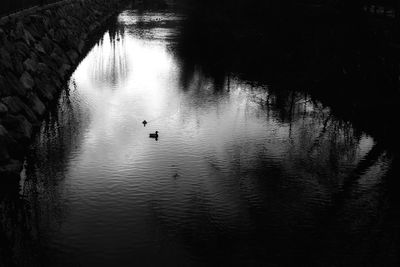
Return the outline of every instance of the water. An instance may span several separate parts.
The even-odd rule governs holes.
[[[177,45],[184,16],[168,13],[125,11],[119,16],[115,26],[108,30],[74,72],[56,110],[49,115],[36,139],[22,175],[21,199],[3,203],[3,209],[16,216],[5,217],[14,227],[9,229],[17,240],[9,246],[20,265],[71,266],[130,266],[279,265],[336,265],[373,264],[383,259],[388,265],[396,263],[396,221],[390,215],[385,177],[390,169],[392,158],[372,137],[335,118],[330,109],[304,93],[292,92],[284,101],[266,84],[241,79],[239,75],[228,73],[219,84],[197,67],[188,72],[178,52]],[[149,133],[159,130],[159,140],[149,138]],[[141,122],[145,119],[149,122],[145,128]]]

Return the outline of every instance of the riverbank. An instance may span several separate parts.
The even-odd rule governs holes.
[[[93,37],[111,17],[115,16],[126,1],[87,0],[89,1],[64,1],[23,11],[0,19],[0,177],[4,178],[18,176],[22,166],[25,152],[35,131],[36,127],[40,125],[42,119],[50,105],[57,100],[57,96],[62,90],[70,74],[85,55]]]

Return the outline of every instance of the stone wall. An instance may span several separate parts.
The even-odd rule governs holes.
[[[55,100],[65,84],[68,76],[84,54],[86,46],[92,34],[96,32],[106,21],[120,9],[123,4],[124,0],[87,0],[75,1],[69,0],[39,8],[33,9],[0,19],[0,178],[17,174],[21,171],[24,154],[33,134],[35,127],[39,126],[42,118],[50,104]]]

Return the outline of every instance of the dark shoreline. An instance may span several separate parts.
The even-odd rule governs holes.
[[[1,28],[1,34],[0,83],[0,168],[1,180],[18,180],[24,158],[32,138],[48,110],[55,104],[69,77],[90,49],[97,41],[111,20],[126,6],[126,1],[105,4],[100,0],[93,0],[82,5],[73,1],[68,1],[22,12],[2,19]],[[13,63],[13,56],[21,63]],[[14,31],[20,31],[21,35],[15,36]],[[20,44],[16,49],[10,43]],[[72,17],[66,15],[72,12],[76,14]]]

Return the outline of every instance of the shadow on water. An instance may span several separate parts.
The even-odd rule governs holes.
[[[319,118],[320,130],[313,129],[304,134],[302,143],[310,145],[299,150],[306,154],[298,164],[311,168],[311,173],[320,175],[326,163],[322,158],[327,157],[330,172],[322,177],[329,178],[336,184],[331,188],[332,197],[327,209],[320,213],[321,232],[298,230],[289,238],[294,247],[279,247],[280,241],[267,246],[272,255],[287,254],[292,256],[271,261],[291,265],[299,262],[318,265],[381,264],[396,265],[399,261],[398,257],[400,234],[397,226],[399,222],[398,173],[399,147],[396,120],[396,103],[399,99],[399,52],[392,49],[370,29],[365,17],[356,17],[364,22],[358,22],[344,15],[329,13],[317,17],[292,15],[290,21],[280,20],[270,14],[258,15],[261,19],[252,19],[236,26],[230,19],[241,16],[240,12],[233,15],[228,11],[226,16],[202,17],[194,14],[184,27],[179,49],[183,64],[182,83],[186,88],[199,70],[216,83],[216,90],[222,90],[231,77],[237,77],[257,85],[268,85],[269,97],[260,103],[268,113],[274,113],[278,121],[291,124],[307,116],[305,110],[300,107],[308,102],[321,105],[320,111],[313,111]],[[374,136],[375,143],[350,172],[338,180],[338,162],[343,158],[350,158],[356,151],[363,132]],[[360,187],[368,173],[374,178],[374,171],[381,168],[384,161],[385,174],[366,196],[360,196]],[[367,201],[373,211],[367,216],[356,201]],[[321,152],[314,162],[310,157],[315,148]],[[359,233],[349,231],[352,227],[359,228]],[[330,143],[325,147],[321,147],[324,140]],[[321,111],[325,109],[330,109],[325,113]],[[316,133],[316,138],[309,138]],[[312,165],[319,162],[323,164]]]
[[[63,219],[65,207],[59,193],[62,189],[64,162],[73,149],[79,142],[79,138],[74,133],[76,128],[81,126],[80,121],[76,120],[77,111],[71,108],[68,89],[61,94],[59,102],[48,114],[36,138],[41,143],[41,147],[36,147],[28,152],[26,163],[19,182],[16,176],[14,182],[0,185],[0,232],[2,236],[0,242],[0,266],[53,266],[46,254],[48,238],[52,231],[57,229]]]
[[[315,100],[330,108],[332,114],[335,118],[349,123],[358,130],[372,135],[378,142],[379,152],[387,150],[394,154],[398,153],[398,132],[396,122],[396,103],[399,98],[400,57],[398,51],[390,47],[384,36],[376,32],[366,15],[355,12],[357,4],[345,6],[349,10],[345,12],[333,9],[317,10],[315,14],[304,8],[289,2],[274,5],[272,1],[261,3],[254,1],[237,1],[236,5],[229,5],[224,1],[206,2],[198,5],[190,16],[183,28],[178,53],[182,56],[183,66],[182,82],[185,86],[198,70],[214,80],[218,88],[223,88],[223,82],[229,82],[229,76],[235,76],[253,83],[269,85],[268,89],[276,98],[275,108],[279,110],[281,121],[291,120],[292,104],[296,102],[292,97],[295,92],[303,92],[311,101]],[[214,11],[204,15],[211,5]]]
[[[380,60],[375,48],[362,45],[345,23],[338,26],[328,18],[322,19],[325,28],[299,23],[282,33],[260,23],[250,24],[255,31],[248,31],[249,25],[233,25],[224,21],[209,25],[192,15],[183,24],[175,45],[171,49],[178,57],[180,66],[179,79],[180,91],[190,102],[182,111],[193,115],[197,124],[202,114],[217,105],[216,114],[227,120],[255,117],[258,124],[243,136],[225,143],[223,138],[215,140],[223,145],[222,152],[202,155],[206,163],[206,182],[191,184],[189,170],[185,181],[174,168],[174,182],[165,183],[161,190],[143,196],[147,202],[141,214],[151,229],[147,234],[155,237],[150,251],[142,248],[132,251],[136,260],[122,250],[115,261],[156,264],[169,263],[193,265],[256,265],[262,263],[280,265],[380,265],[395,266],[398,262],[400,238],[399,228],[398,165],[398,142],[391,126],[393,121],[392,100],[397,95],[394,63]],[[0,266],[51,266],[70,255],[79,255],[78,259],[70,258],[68,264],[80,266],[83,253],[72,247],[64,247],[50,236],[58,232],[73,206],[67,196],[69,191],[78,190],[65,181],[72,178],[65,176],[71,159],[81,154],[90,124],[90,110],[80,97],[77,82],[71,79],[68,89],[61,95],[57,106],[49,114],[27,159],[21,184],[0,188]],[[91,52],[95,54],[91,85],[98,91],[117,91],[126,83],[131,72],[126,43],[128,33],[151,39],[148,29],[159,26],[147,21],[145,11],[137,17],[138,28],[115,22]],[[237,101],[234,109],[228,109],[232,116],[224,116],[224,102]],[[103,250],[95,245],[87,249],[93,255]],[[245,124],[231,131],[245,131]],[[103,232],[115,230],[105,224]],[[68,231],[63,238],[73,240]],[[201,173],[192,177],[201,181]],[[111,211],[110,217],[120,215]],[[367,33],[357,33],[367,38]]]
[[[293,8],[291,1],[274,5],[272,0],[261,3],[254,1],[237,1],[237,5],[228,5],[226,1],[206,2],[192,13],[184,27],[179,52],[182,57],[187,74],[183,75],[183,83],[193,70],[195,66],[214,79],[216,83],[221,83],[228,74],[238,75],[242,79],[270,85],[270,89],[280,96],[290,95],[291,90],[298,90],[308,93],[314,98],[331,107],[337,117],[351,122],[364,131],[370,133],[375,137],[398,145],[396,136],[398,132],[393,125],[396,102],[399,97],[399,53],[389,45],[388,40],[373,30],[373,26],[364,14],[352,13],[351,5],[346,6],[351,11],[339,13],[335,10],[319,10],[313,15],[299,7]],[[204,11],[213,7],[209,13]],[[371,124],[371,120],[377,121]]]

